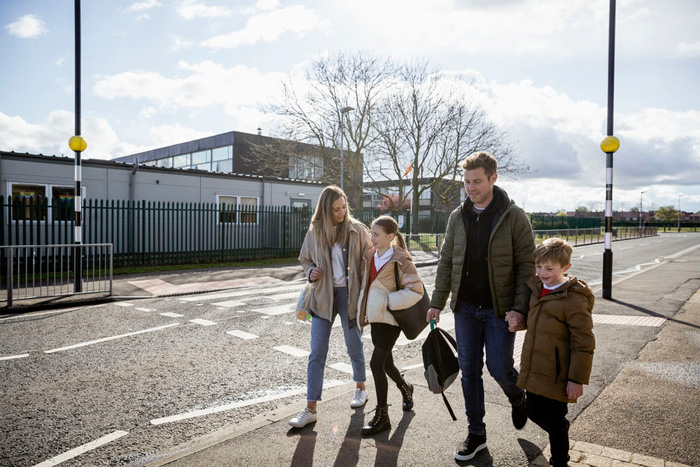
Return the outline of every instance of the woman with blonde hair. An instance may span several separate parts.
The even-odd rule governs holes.
[[[359,302],[358,322],[363,327],[371,323],[371,335],[374,348],[370,363],[377,396],[377,404],[375,416],[361,431],[363,436],[371,436],[391,429],[387,400],[388,384],[387,375],[395,383],[402,396],[402,409],[409,412],[413,406],[413,386],[406,382],[394,364],[392,351],[401,331],[397,322],[389,309],[400,310],[410,307],[419,301],[423,295],[423,285],[396,221],[388,216],[380,216],[371,225],[371,240],[376,251],[366,253],[366,265],[367,269]]]
[[[357,303],[364,271],[364,255],[372,249],[367,227],[349,215],[346,194],[337,186],[328,186],[322,191],[298,258],[309,280],[313,283],[310,307],[312,316],[310,353],[307,370],[307,407],[288,422],[294,427],[300,428],[317,420],[316,405],[321,399],[324,371],[333,321],[336,315],[340,315],[347,351],[351,361],[356,389],[350,407],[355,408],[364,406],[368,396],[365,389],[366,371],[361,328],[356,321]]]

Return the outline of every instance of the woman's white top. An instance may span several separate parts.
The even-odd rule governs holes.
[[[390,260],[394,253],[394,249],[392,245],[380,258],[375,250],[374,257],[374,263],[376,271],[378,271]]]
[[[346,277],[347,273],[346,268],[344,262],[344,257],[341,245],[337,243],[332,247],[331,256],[332,254],[332,259],[333,279],[334,287],[346,287]]]

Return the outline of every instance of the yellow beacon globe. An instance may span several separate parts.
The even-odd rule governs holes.
[[[69,146],[71,150],[78,152],[84,151],[87,147],[87,142],[83,137],[79,135],[74,135],[69,140]]]
[[[602,151],[606,153],[613,153],[619,149],[620,145],[619,139],[614,136],[610,135],[604,138],[600,144]]]

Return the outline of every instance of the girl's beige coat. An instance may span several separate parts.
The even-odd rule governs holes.
[[[366,292],[366,285],[368,281],[373,251],[367,253],[365,259],[365,265],[364,281],[358,305],[358,322],[363,327],[371,323],[383,323],[398,326],[397,322],[387,308],[394,310],[399,310],[407,308],[419,301],[423,294],[423,285],[410,255],[400,247],[394,245],[394,253],[392,257],[379,273],[377,277]],[[398,268],[399,285],[398,290],[395,281],[394,268]]]
[[[308,279],[311,268],[319,268],[323,270],[322,278],[314,283],[310,307],[315,316],[331,321],[333,306],[333,278],[332,263],[328,249],[322,247],[317,243],[313,224],[306,235],[298,258]],[[348,256],[348,313],[350,321],[355,319],[359,294],[365,268],[365,253],[372,250],[369,233],[367,227],[359,221],[352,220],[349,227]]]

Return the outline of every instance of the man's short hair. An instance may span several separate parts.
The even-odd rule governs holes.
[[[479,151],[471,154],[463,161],[460,164],[461,168],[465,170],[472,170],[480,168],[483,168],[486,175],[489,179],[497,172],[498,164],[496,158],[488,152],[484,151]]]
[[[572,246],[567,242],[561,238],[557,237],[553,237],[545,240],[539,245],[536,248],[533,255],[536,264],[540,264],[547,262],[557,263],[561,266],[564,267],[570,264],[573,250]]]

